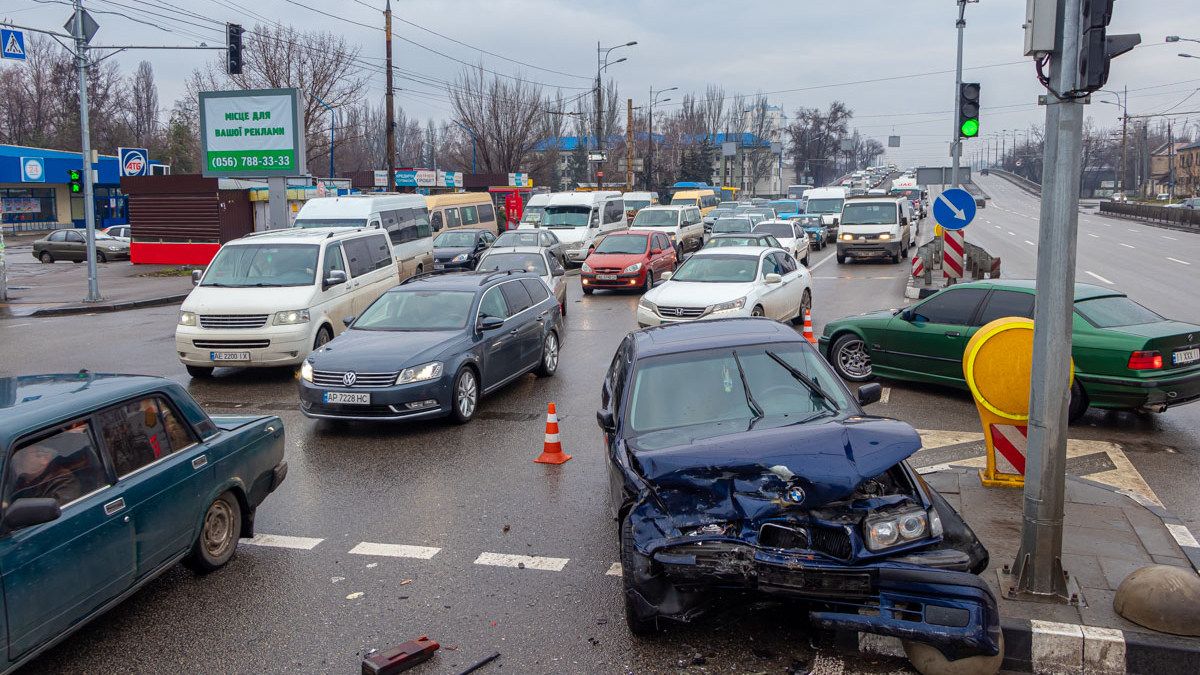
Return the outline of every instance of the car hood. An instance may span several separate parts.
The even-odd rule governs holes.
[[[692,307],[703,307],[736,299],[747,295],[753,288],[752,282],[729,283],[715,283],[693,282],[670,280],[657,286],[643,296],[657,305]]]
[[[436,260],[443,261],[448,261],[461,254],[468,254],[474,252],[474,247],[440,247],[434,249],[433,253]]]
[[[209,313],[226,314],[271,314],[280,311],[309,308],[313,300],[314,286],[305,286],[289,287],[249,288],[198,286],[193,289],[183,303],[180,309],[203,314]]]
[[[616,267],[623,268],[630,265],[641,262],[646,262],[647,258],[645,254],[609,254],[593,253],[587,257],[586,261],[590,267]]]
[[[554,233],[562,243],[577,243],[585,240],[590,228],[582,227],[571,227],[563,228],[547,227],[546,229]],[[530,229],[528,228],[519,228],[522,229]]]
[[[314,369],[342,372],[352,370],[360,372],[391,372],[437,359],[452,341],[462,335],[462,331],[382,331],[349,329],[309,357]]]
[[[805,495],[801,507],[811,509],[850,497],[861,482],[879,475],[921,449],[921,438],[910,425],[896,420],[872,417],[856,417],[847,419],[736,432],[712,438],[693,439],[685,429],[668,432],[676,435],[674,444],[660,449],[639,450],[640,439],[633,439],[631,446],[634,467],[669,514],[676,520],[753,520],[780,514],[799,505],[782,499],[788,487],[801,486]]]

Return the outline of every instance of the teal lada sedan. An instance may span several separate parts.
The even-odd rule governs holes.
[[[0,614],[0,673],[13,670],[92,620],[180,561],[199,573],[217,570],[233,558],[239,538],[253,536],[254,510],[286,477],[283,424],[278,417],[209,417],[178,383],[153,377],[81,373],[0,378],[0,448],[3,458],[0,504],[0,571],[4,600]]]

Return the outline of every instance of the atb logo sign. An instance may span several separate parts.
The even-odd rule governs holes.
[[[119,148],[120,176],[145,176],[150,174],[149,168],[148,151],[143,148]]]
[[[30,182],[45,183],[45,168],[43,158],[35,157],[22,157],[20,160],[22,182]]]

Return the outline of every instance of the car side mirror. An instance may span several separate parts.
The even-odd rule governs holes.
[[[614,416],[610,410],[597,410],[596,416],[597,422],[602,431],[609,433],[615,433],[616,428]]]
[[[343,325],[347,328],[351,327],[357,317],[353,316],[347,316],[342,318]]]
[[[3,525],[9,530],[16,530],[52,521],[60,518],[61,512],[58,502],[53,498],[35,498],[28,497],[15,499],[4,512]]]
[[[661,281],[666,281],[670,280],[673,276],[673,272],[667,271],[669,272],[663,272],[660,277]]]
[[[324,281],[324,287],[327,289],[333,286],[345,283],[348,279],[347,273],[342,270],[331,270],[328,274]]]
[[[882,396],[882,385],[879,383],[867,383],[860,386],[857,392],[857,397],[858,403],[862,406],[869,405],[880,401]]]
[[[770,273],[765,276],[765,282],[768,284],[778,284],[782,282],[782,276],[776,273]]]
[[[191,278],[193,286],[198,286],[202,278],[203,274],[203,270],[192,270],[191,274]]]
[[[480,331],[488,331],[500,328],[504,325],[504,320],[498,317],[488,316],[483,316],[478,321],[477,326]]]
[[[552,277],[560,277],[565,276],[566,272],[565,268],[559,267],[555,267],[552,271]]]

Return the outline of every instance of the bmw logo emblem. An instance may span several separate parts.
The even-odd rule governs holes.
[[[805,497],[805,492],[800,486],[790,487],[786,494],[787,500],[797,504],[802,503]]]
[[[350,371],[343,374],[342,381],[345,387],[350,387],[355,384],[357,377],[356,372]]]

